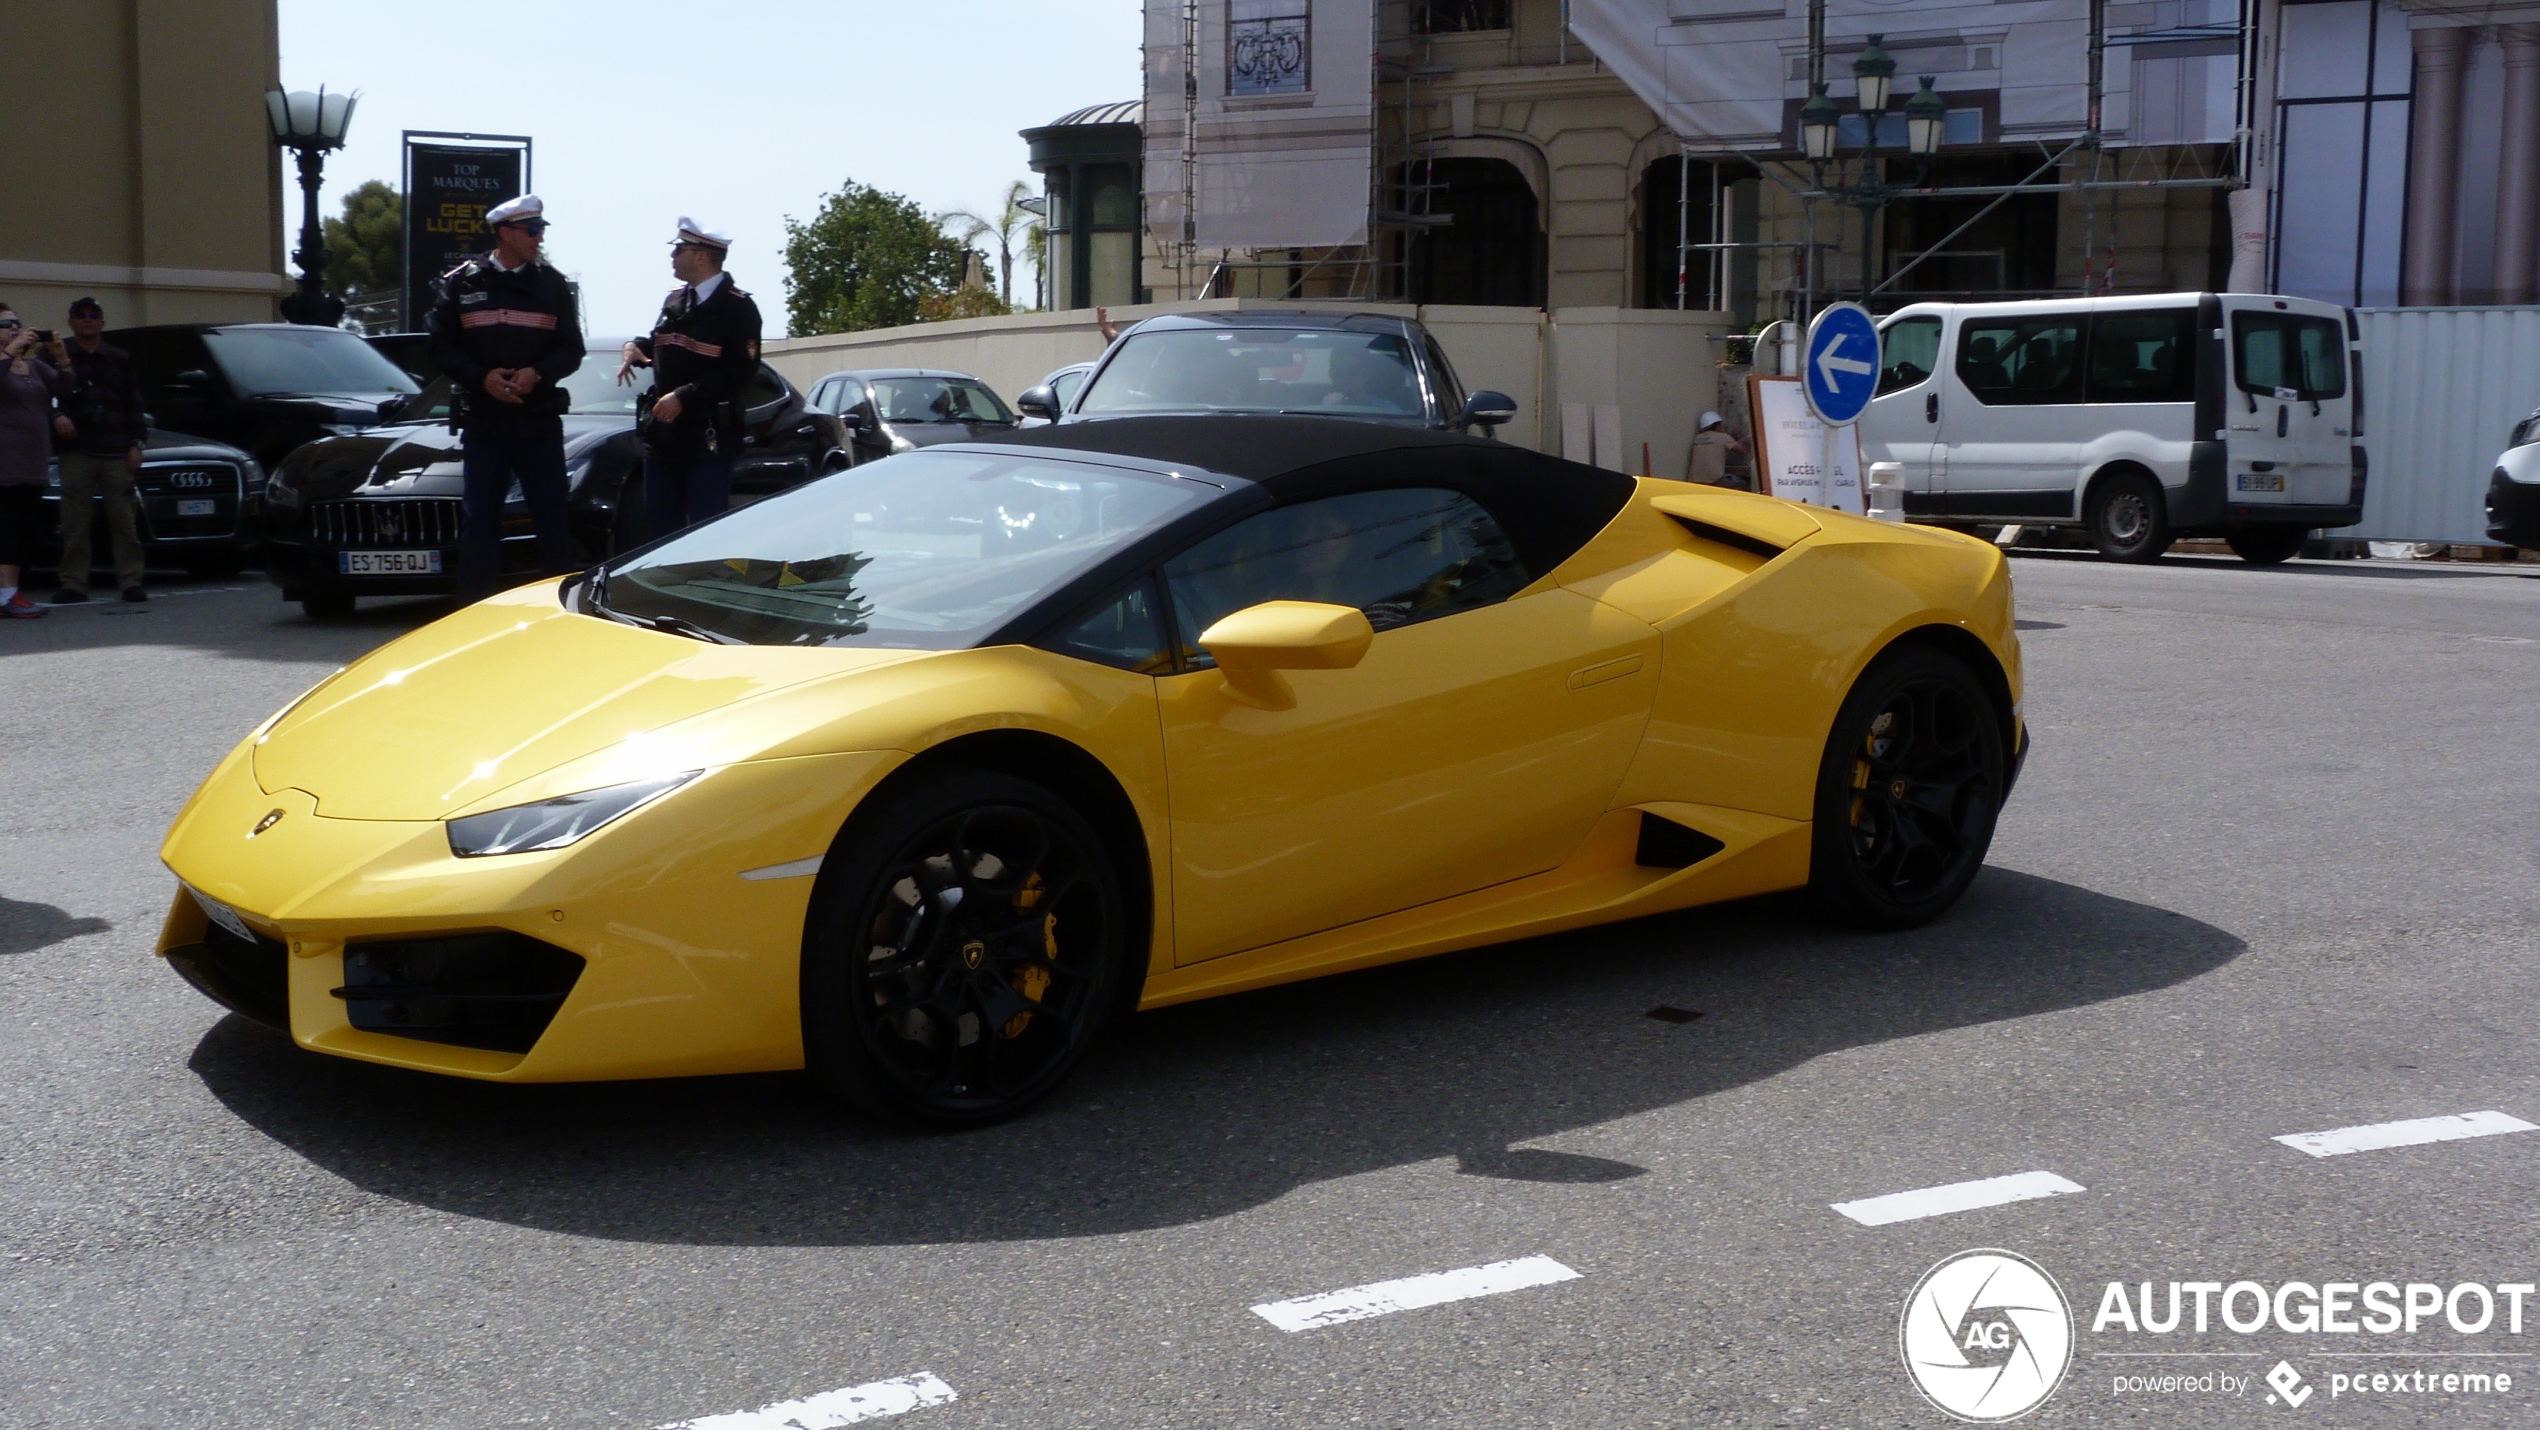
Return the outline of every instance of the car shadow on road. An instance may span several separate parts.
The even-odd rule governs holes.
[[[377,1194],[446,1212],[568,1234],[673,1244],[830,1245],[947,1243],[1098,1235],[1198,1222],[1262,1204],[1303,1185],[1432,1159],[1455,1158],[1466,1174],[1572,1182],[1619,1181],[1638,1168],[1514,1144],[1720,1093],[1842,1049],[2119,999],[2192,979],[2238,956],[2238,938],[2184,916],[2041,878],[1993,868],[1946,920],[1910,933],[1869,937],[1820,929],[1782,900],[1758,900],[1521,942],[1148,1013],[1106,1044],[1053,1100],[1018,1121],[966,1134],[929,1136],[883,1131],[831,1108],[796,1074],[550,1087],[474,1083],[304,1054],[271,1032],[231,1017],[201,1039],[190,1066],[227,1109],[311,1162]],[[1695,1022],[1652,1019],[1655,1005],[1701,1013]]]

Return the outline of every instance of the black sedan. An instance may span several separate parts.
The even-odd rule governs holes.
[[[812,385],[809,402],[816,409],[837,416],[851,433],[857,461],[862,462],[941,443],[979,439],[1015,430],[1019,419],[987,384],[968,374],[947,370],[913,368],[840,371],[822,377]]]
[[[1069,403],[1047,384],[1020,395],[1017,405],[1027,415],[1065,423],[1132,416],[1230,414],[1319,416],[1458,432],[1494,427],[1516,416],[1513,400],[1493,390],[1465,394],[1437,340],[1415,319],[1381,314],[1251,310],[1163,315],[1143,320],[1114,341]]]
[[[143,464],[134,481],[139,531],[146,560],[153,566],[178,566],[199,577],[225,577],[237,573],[252,552],[265,475],[255,458],[236,446],[152,428],[145,438]],[[49,471],[46,500],[47,562],[59,560],[59,464]],[[104,493],[92,496],[91,549],[96,560],[109,560],[111,549]]]
[[[243,448],[271,470],[300,445],[324,437],[360,431],[398,418],[419,389],[412,377],[355,334],[337,329],[279,324],[145,326],[107,332],[106,340],[132,353],[146,408],[156,425]]]
[[[265,567],[273,580],[313,618],[345,615],[359,597],[443,594],[455,592],[463,489],[459,434],[449,428],[449,378],[429,385],[398,424],[308,444],[279,466],[265,487]],[[594,339],[591,359],[564,382],[573,404],[564,419],[570,520],[583,560],[596,560],[647,540],[641,507],[641,455],[636,437],[637,399],[650,375],[631,388],[615,383],[617,339]],[[811,410],[781,376],[764,363],[742,396],[745,433],[732,478],[734,503],[746,504],[850,464],[845,430],[834,416]],[[506,573],[536,571],[534,531],[516,486],[506,504],[501,562]]]

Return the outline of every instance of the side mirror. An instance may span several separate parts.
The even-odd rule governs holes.
[[[176,373],[167,381],[167,387],[175,391],[196,393],[209,392],[213,386],[212,379],[206,370],[192,369]]]
[[[1233,698],[1264,709],[1288,709],[1296,703],[1293,692],[1278,672],[1283,670],[1348,669],[1360,663],[1370,646],[1375,632],[1362,611],[1353,607],[1304,601],[1274,600],[1238,610],[1203,630],[1198,642],[1216,661]]]
[[[1481,389],[1470,394],[1456,422],[1457,430],[1467,431],[1474,426],[1493,428],[1512,420],[1518,415],[1515,400],[1502,392]]]
[[[862,432],[867,430],[867,420],[861,411],[851,410],[841,415],[840,419],[845,429],[851,432]]]
[[[1015,406],[1023,415],[1055,422],[1059,415],[1058,402],[1053,389],[1046,385],[1040,385],[1023,391],[1016,399]]]

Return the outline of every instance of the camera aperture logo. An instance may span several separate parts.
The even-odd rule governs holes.
[[[2072,1360],[2074,1333],[2070,1308],[2054,1278],[2036,1263],[2011,1251],[1979,1249],[1959,1253],[1928,1270],[1908,1297],[1900,1324],[1900,1346],[1905,1365],[1918,1390],[1934,1407],[1958,1419],[1987,1424],[2018,1419],[2046,1401],[2060,1384]]]

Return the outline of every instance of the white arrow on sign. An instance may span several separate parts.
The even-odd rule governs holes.
[[[1870,363],[1835,356],[1836,351],[1842,346],[1844,339],[1838,336],[1819,357],[1817,361],[1826,385],[1839,388],[1841,381],[1837,373],[1867,375],[1875,372],[1875,366]]]

